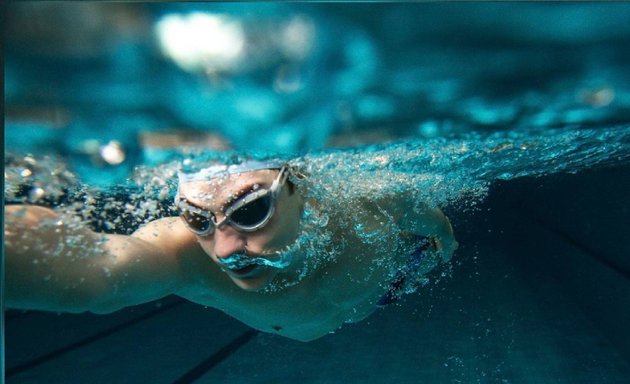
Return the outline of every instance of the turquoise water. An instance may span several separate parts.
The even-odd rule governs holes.
[[[298,379],[308,382],[611,382],[624,383],[630,372],[630,335],[622,325],[628,321],[628,204],[630,156],[630,38],[630,5],[622,4],[255,4],[47,4],[27,2],[8,6],[5,58],[5,201],[48,204],[81,216],[96,229],[127,234],[145,221],[173,213],[176,170],[216,160],[277,157],[290,159],[308,172],[311,197],[349,207],[355,199],[410,192],[416,200],[444,208],[451,219],[461,246],[450,264],[401,304],[305,346],[262,333],[242,342],[198,381],[281,382]],[[36,382],[44,376],[53,382],[93,381],[100,365],[113,375],[113,382],[138,382],[142,365],[165,366],[154,371],[156,382],[171,382],[248,330],[239,323],[185,303],[131,329],[84,344],[77,344],[154,308],[149,306],[101,318],[31,313],[21,321],[20,312],[7,325],[7,368],[30,367],[11,375],[9,382]],[[214,330],[183,337],[202,354],[197,356],[161,329],[186,320]],[[162,351],[175,348],[177,370],[156,357],[137,356],[115,348],[130,347],[129,341]],[[137,364],[125,368],[105,352],[112,348]],[[220,326],[227,329],[220,342],[207,337]],[[308,224],[325,228],[326,211]],[[68,327],[81,328],[57,338],[50,335]],[[374,243],[385,255],[389,244],[378,237]],[[87,368],[73,372],[67,366],[81,360]],[[349,212],[358,223],[363,212]],[[152,344],[157,332],[164,345]],[[57,353],[67,345],[76,345],[69,352]],[[326,244],[331,236],[310,240]],[[42,363],[32,362],[57,351]]]

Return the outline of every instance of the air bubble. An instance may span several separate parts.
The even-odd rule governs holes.
[[[28,196],[29,202],[34,203],[40,200],[44,197],[45,193],[43,189],[38,187],[34,187],[29,190],[29,192]]]

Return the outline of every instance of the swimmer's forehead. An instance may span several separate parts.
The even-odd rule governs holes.
[[[279,171],[278,169],[265,169],[229,175],[226,175],[205,181],[191,181],[180,183],[180,194],[191,200],[197,200],[201,202],[209,200],[228,202],[233,200],[242,194],[254,189],[258,186],[268,188],[272,183]]]
[[[236,187],[250,183],[261,183],[272,182],[279,171],[278,169],[266,169],[262,170],[258,170],[235,174],[224,175],[205,180],[201,180],[185,181],[180,184],[181,186],[206,187],[219,187],[234,186]]]

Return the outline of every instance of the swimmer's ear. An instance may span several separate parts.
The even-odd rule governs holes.
[[[287,180],[286,184],[288,188],[289,196],[290,196],[294,193],[295,189],[295,186],[291,180]]]
[[[289,174],[287,180],[287,185],[289,189],[289,194],[292,195],[295,190],[297,185],[301,182],[307,179],[307,174],[301,169],[297,166],[293,165],[288,165],[288,172]]]

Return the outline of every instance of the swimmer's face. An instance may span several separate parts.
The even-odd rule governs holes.
[[[197,239],[201,247],[211,258],[240,288],[251,291],[257,290],[269,283],[278,272],[278,268],[262,265],[250,265],[240,269],[229,269],[220,261],[236,254],[243,254],[249,258],[261,257],[282,249],[295,241],[298,233],[298,226],[302,211],[301,201],[297,193],[290,193],[290,189],[285,183],[281,188],[275,204],[275,211],[266,225],[252,232],[240,231],[229,224],[214,229],[213,233],[206,235],[197,235]],[[256,190],[269,189],[278,175],[279,170],[260,170],[231,175],[211,181],[194,181],[180,185],[180,195],[189,204],[212,213],[218,222],[224,219],[224,212],[234,201]]]

